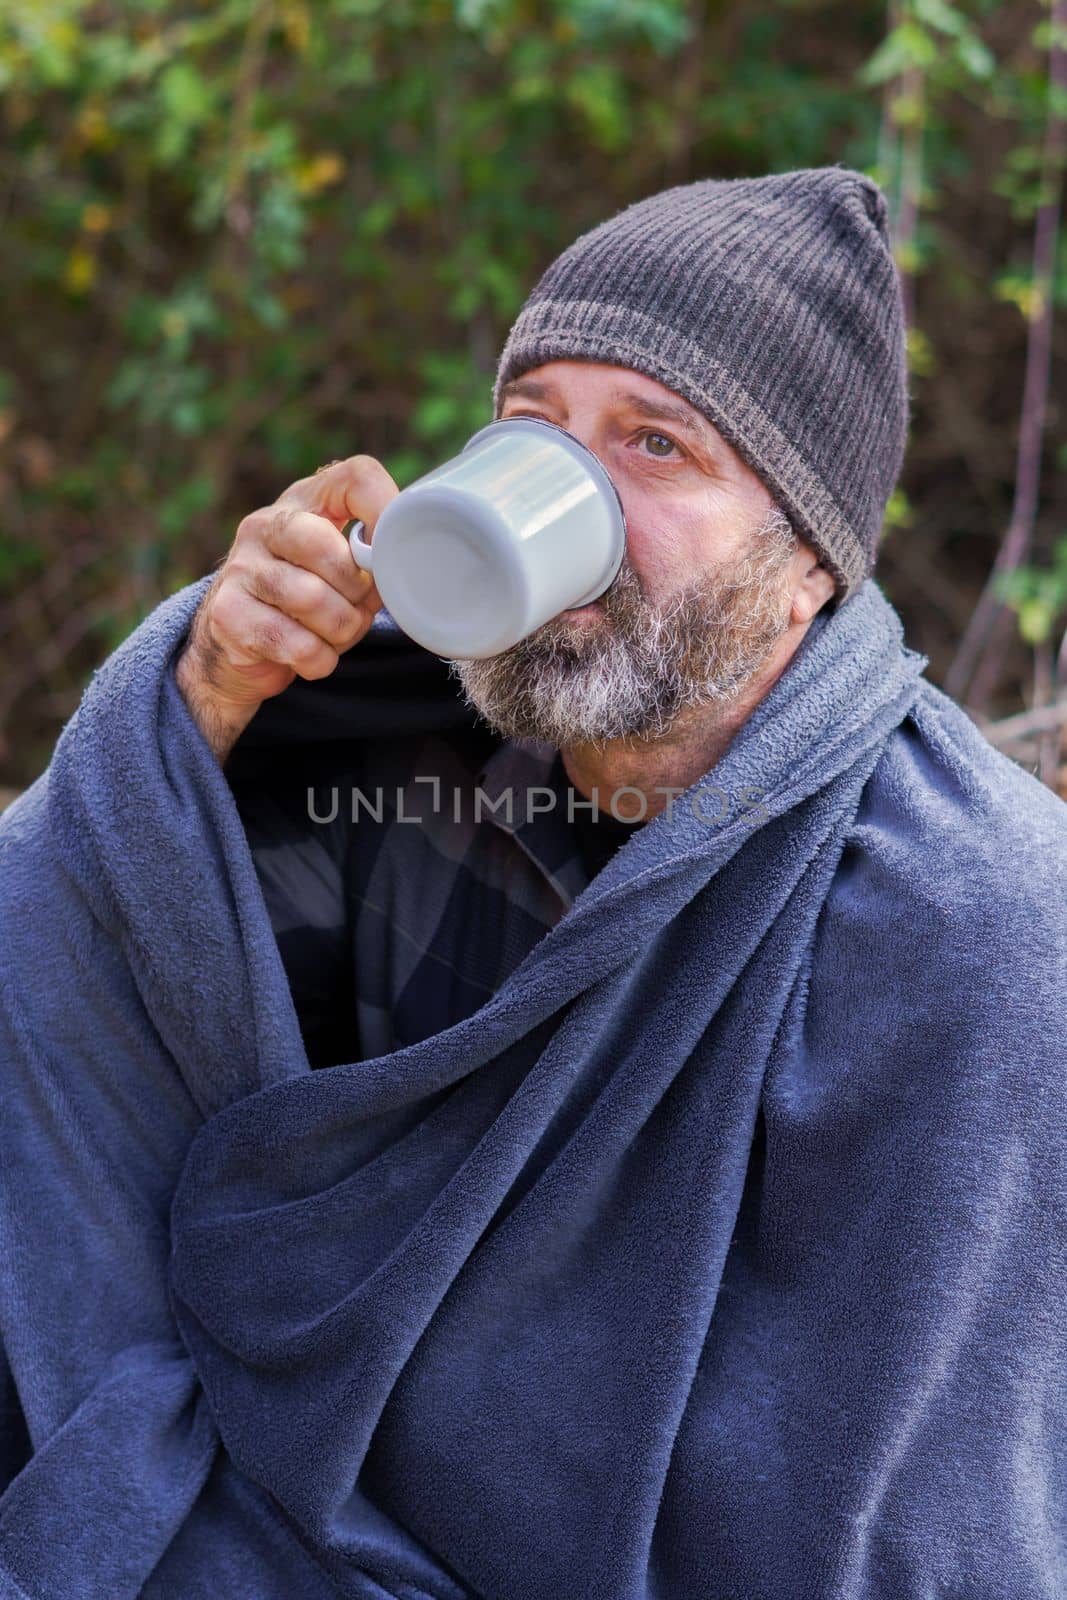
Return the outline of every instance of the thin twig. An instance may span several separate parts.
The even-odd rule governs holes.
[[[969,713],[989,742],[999,747],[1028,739],[1051,728],[1062,727],[1067,721],[1067,697],[1034,710],[1030,710],[993,722],[988,722],[973,712]]]
[[[889,229],[891,238],[897,238],[899,203],[899,134],[892,108],[897,91],[896,78],[888,77],[883,86],[878,139],[878,164],[888,205]],[[886,35],[892,34],[899,22],[899,0],[887,0]]]
[[[1033,709],[1038,710],[1054,702],[1055,696],[1054,663],[1051,643],[1043,641],[1034,646],[1034,672]],[[1037,754],[1038,776],[1042,782],[1054,788],[1058,769],[1058,754],[1061,728],[1057,725],[1051,729],[1042,731],[1037,741]]]
[[[1053,311],[1052,279],[1057,247],[1064,155],[1067,148],[1067,122],[1060,109],[1067,90],[1067,52],[1062,43],[1067,26],[1067,0],[1054,0],[1051,23],[1047,117],[1041,181],[1042,200],[1035,219],[1032,276],[1035,312],[1029,320],[1024,391],[1018,443],[1014,503],[1009,526],[973,614],[946,675],[945,691],[958,700],[966,695],[973,705],[985,705],[1000,670],[1006,643],[1005,608],[998,594],[1000,574],[1017,569],[1026,559],[1032,540],[1039,494],[1042,450],[1051,358]]]
[[[901,140],[900,197],[896,241],[903,253],[904,262],[901,272],[901,284],[906,328],[914,328],[916,309],[916,240],[922,189],[924,94],[924,77],[921,69],[913,65],[907,68],[902,78],[902,88],[905,100],[910,103],[910,115]]]

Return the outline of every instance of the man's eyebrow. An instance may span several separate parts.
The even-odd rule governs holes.
[[[709,428],[697,414],[680,402],[662,401],[631,392],[620,392],[612,396],[616,403],[628,406],[633,411],[649,420],[672,421],[692,438],[710,448],[714,442]]]
[[[557,399],[556,391],[550,386],[532,378],[518,377],[505,384],[500,395],[501,406],[510,398],[524,398],[552,402]]]
[[[615,404],[625,406],[648,420],[673,422],[692,439],[709,449],[714,447],[714,437],[698,415],[683,404],[650,398],[635,392],[619,390],[613,393],[612,400]],[[523,398],[550,403],[558,401],[558,394],[552,386],[532,378],[518,377],[505,384],[501,392],[500,403],[502,407],[509,399]]]

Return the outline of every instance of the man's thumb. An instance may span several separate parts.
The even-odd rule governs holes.
[[[384,508],[400,491],[390,474],[376,458],[363,454],[330,463],[318,469],[316,473],[293,484],[282,493],[277,503],[292,504],[324,516],[340,529],[354,518],[362,519],[371,533]]]

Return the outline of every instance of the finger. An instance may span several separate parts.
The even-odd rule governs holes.
[[[371,614],[361,605],[354,605],[321,577],[305,568],[280,559],[267,559],[252,569],[245,579],[246,591],[256,599],[274,607],[312,632],[339,653],[348,649],[366,632]]]
[[[397,484],[381,463],[370,455],[357,455],[327,465],[309,477],[298,481],[285,490],[276,503],[312,511],[326,518],[339,529],[354,517],[365,521],[369,536],[385,506],[400,492]]]
[[[268,512],[262,530],[262,546],[270,555],[316,575],[352,604],[365,604],[373,587],[373,577],[356,565],[347,540],[331,522],[318,514],[296,509],[291,505],[277,505]]]
[[[290,668],[299,676],[306,679],[318,679],[328,676],[337,665],[339,653],[319,635],[282,611],[252,596],[247,596],[242,616],[240,646],[242,653],[248,653],[253,661],[267,661]]]

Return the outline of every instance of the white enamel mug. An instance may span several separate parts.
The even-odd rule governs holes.
[[[621,566],[626,544],[625,516],[612,479],[597,457],[565,429],[543,420],[523,417],[492,422],[473,435],[459,455],[424,475],[399,493],[380,515],[370,545],[361,537],[365,524],[357,519],[345,528],[356,564],[371,572],[385,607],[402,631],[444,659],[479,659],[499,654],[563,611],[592,602],[608,588]]]

